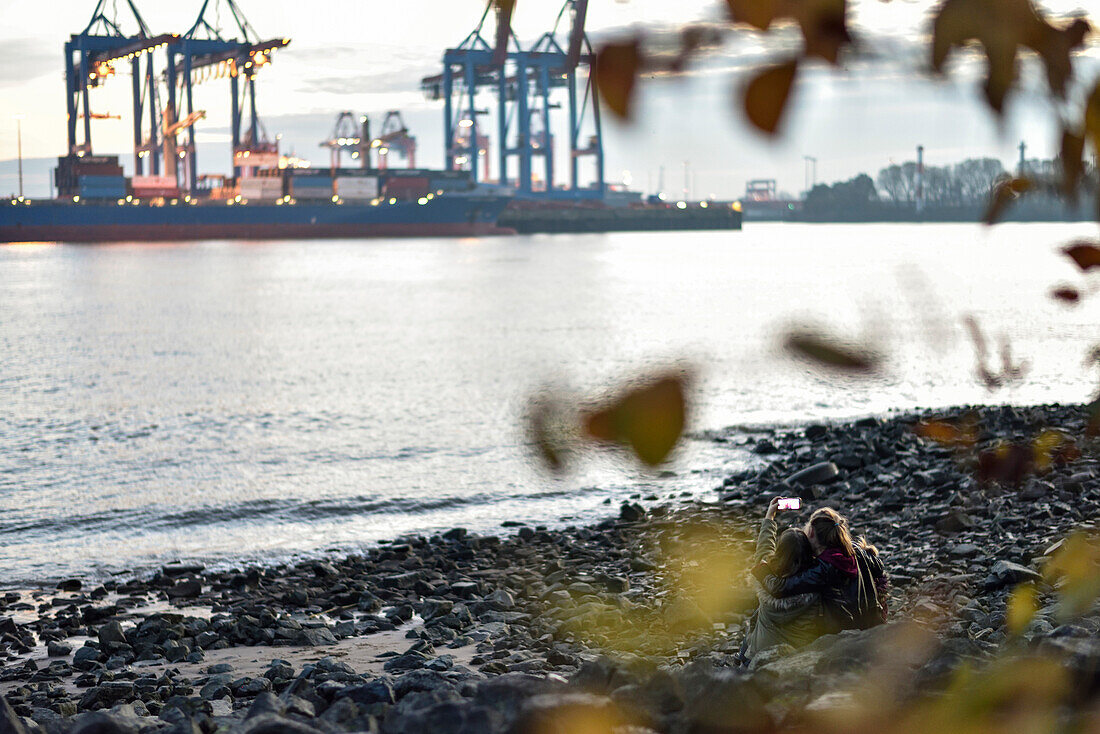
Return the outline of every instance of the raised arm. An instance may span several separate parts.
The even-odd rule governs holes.
[[[819,562],[803,572],[784,578],[768,574],[766,568],[759,566],[753,569],[758,579],[766,591],[775,597],[780,598],[806,593],[820,593],[831,585],[827,566]]]
[[[762,521],[756,544],[756,548],[753,558],[753,563],[757,565],[774,554],[776,546],[777,526],[774,517],[777,509],[778,499],[773,498]]]

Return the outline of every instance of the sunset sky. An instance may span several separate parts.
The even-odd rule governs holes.
[[[868,39],[867,54],[841,69],[814,68],[801,79],[781,136],[772,142],[746,128],[734,104],[734,89],[744,81],[747,68],[778,53],[761,45],[759,35],[740,33],[681,78],[645,80],[636,121],[628,127],[611,121],[605,127],[608,180],[631,179],[635,188],[654,191],[663,166],[665,191],[677,194],[684,188],[687,161],[694,196],[737,197],[752,178],[776,178],[781,189],[797,194],[804,186],[805,156],[817,157],[817,180],[830,182],[913,158],[917,144],[924,144],[928,164],[950,163],[966,157],[993,155],[1011,165],[1020,139],[1028,141],[1029,157],[1050,157],[1057,139],[1035,68],[1025,68],[1026,89],[1010,100],[1005,118],[1000,124],[979,101],[980,63],[962,60],[949,80],[933,80],[924,70],[928,14],[935,4],[921,0],[856,0],[853,4],[852,29]],[[387,110],[400,109],[419,144],[418,163],[425,167],[442,165],[442,103],[425,100],[419,89],[419,78],[439,72],[442,49],[457,44],[475,26],[484,6],[480,0],[405,0],[401,3],[269,0],[239,0],[259,35],[294,39],[259,76],[259,112],[270,135],[281,134],[283,147],[324,166],[328,154],[317,145],[327,136],[340,109],[369,114],[378,124]],[[15,190],[16,114],[21,114],[28,194],[40,196],[48,192],[48,170],[66,147],[62,43],[87,25],[95,0],[53,0],[36,3],[0,1],[0,196]],[[590,0],[588,31],[595,42],[641,28],[657,36],[679,22],[719,19],[725,5],[714,0]],[[200,165],[207,173],[229,170],[227,81],[197,86],[197,106],[209,115],[198,127]],[[124,116],[93,123],[94,150],[131,159],[128,84],[120,64],[114,83],[93,92],[92,109]],[[153,32],[185,32],[197,14],[201,0],[170,3],[137,2]],[[556,0],[520,0],[514,26],[526,44],[550,27],[560,7]],[[1084,82],[1100,73],[1100,47],[1094,35],[1080,65]],[[1053,14],[1073,13],[1083,2],[1049,0],[1044,5]],[[125,0],[107,0],[108,9],[127,21]],[[230,36],[228,12],[219,17]]]

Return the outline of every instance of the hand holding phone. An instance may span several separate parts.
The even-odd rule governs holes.
[[[797,510],[801,508],[801,499],[797,497],[790,498],[779,498],[777,509],[782,510]]]

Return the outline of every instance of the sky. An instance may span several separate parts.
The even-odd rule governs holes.
[[[635,119],[627,125],[604,116],[608,181],[624,181],[650,194],[659,188],[673,196],[737,198],[751,179],[776,178],[780,190],[798,195],[813,174],[818,182],[833,182],[915,158],[916,145],[924,145],[927,165],[943,165],[969,157],[994,156],[1012,166],[1021,139],[1028,144],[1028,157],[1051,157],[1056,151],[1057,134],[1034,67],[1024,67],[1025,89],[1010,99],[1004,119],[996,119],[979,100],[980,63],[962,56],[947,79],[934,79],[924,70],[930,0],[851,0],[853,32],[866,40],[865,53],[837,69],[815,65],[800,76],[780,136],[771,140],[749,129],[739,113],[735,95],[752,67],[778,55],[756,33],[739,32],[680,77],[642,80]],[[329,155],[321,146],[342,109],[369,115],[377,126],[387,110],[399,109],[417,142],[419,166],[442,166],[443,103],[424,99],[418,80],[440,72],[443,48],[458,44],[476,24],[484,7],[482,0],[339,1],[237,0],[262,38],[290,37],[292,41],[258,77],[259,113],[270,135],[280,134],[283,148],[325,166]],[[0,0],[0,193],[16,191],[17,127],[21,128],[26,194],[39,197],[49,193],[49,171],[66,148],[62,43],[89,22],[96,0],[52,0],[36,3]],[[718,0],[591,0],[587,28],[595,43],[642,30],[659,44],[679,24],[720,19],[725,5]],[[202,172],[229,171],[228,81],[196,86],[196,105],[208,115],[196,128]],[[121,65],[113,82],[92,92],[93,111],[122,115],[123,119],[93,121],[94,152],[119,154],[125,163],[132,157],[129,85]],[[152,31],[183,33],[193,23],[202,0],[135,0]],[[560,6],[558,0],[519,0],[513,27],[522,41],[529,44],[552,25]],[[1080,76],[1086,82],[1100,76],[1100,39],[1094,36],[1079,61]],[[1097,0],[1045,0],[1046,9],[1055,16],[1088,9]],[[106,0],[108,14],[126,18],[126,0]],[[224,9],[209,16],[228,30],[229,16]],[[566,162],[559,145],[559,172]]]

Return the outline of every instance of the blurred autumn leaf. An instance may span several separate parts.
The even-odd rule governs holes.
[[[1005,624],[1009,634],[1016,636],[1022,633],[1031,621],[1038,609],[1038,595],[1034,584],[1021,584],[1015,588],[1007,600]]]
[[[830,337],[803,330],[788,333],[784,340],[784,346],[787,351],[796,356],[810,361],[820,366],[843,372],[868,373],[873,372],[878,369],[878,357],[869,349],[845,345]]]
[[[1094,242],[1086,240],[1079,240],[1063,248],[1063,253],[1072,259],[1082,271],[1087,271],[1093,268],[1100,267],[1100,248]]]
[[[1039,55],[1044,64],[1050,89],[1059,98],[1063,97],[1072,71],[1070,52],[1081,45],[1090,27],[1084,20],[1076,19],[1064,29],[1055,28],[1039,12],[1030,0],[945,0],[934,20],[931,65],[934,71],[941,72],[949,55],[954,49],[974,41],[979,43],[987,59],[988,69],[984,90],[988,103],[998,114],[1002,111],[1006,95],[1017,79],[1018,69],[1017,59],[1021,49],[1030,49]]]
[[[847,27],[847,0],[726,0],[730,19],[735,23],[744,23],[760,31],[767,31],[775,21],[786,19],[795,21],[799,26],[804,42],[804,55],[820,58],[834,65],[838,63],[841,50],[851,44],[852,40]]]
[[[595,63],[595,80],[600,94],[610,110],[621,118],[629,118],[634,89],[641,62],[638,39],[634,39],[626,42],[607,44],[599,50]]]
[[[1035,184],[1029,177],[1014,177],[1002,181],[996,185],[992,193],[990,202],[984,215],[983,220],[988,226],[997,222],[1011,203],[1017,200],[1020,196],[1033,188]]]
[[[1051,292],[1051,297],[1055,299],[1071,305],[1075,305],[1080,301],[1081,295],[1078,290],[1070,286],[1061,286],[1054,288]]]
[[[786,107],[798,66],[798,59],[792,59],[782,64],[763,70],[750,80],[745,90],[743,102],[745,114],[752,124],[760,130],[770,135],[776,133]]]
[[[976,416],[970,415],[960,420],[957,424],[939,420],[921,420],[914,427],[914,432],[919,436],[933,441],[949,448],[971,448],[977,443],[978,435],[978,426]]]
[[[1068,129],[1063,129],[1060,152],[1060,158],[1062,165],[1062,193],[1068,200],[1076,197],[1079,185],[1084,172],[1084,148],[1085,140],[1084,136]]]
[[[687,393],[689,377],[685,371],[666,371],[633,380],[610,397],[594,401],[582,401],[584,408],[578,407],[578,401],[550,393],[541,395],[532,400],[527,412],[526,424],[529,442],[544,465],[554,472],[565,471],[570,458],[584,442],[618,446],[626,449],[648,466],[657,466],[666,460],[684,432],[687,420]]]
[[[686,425],[686,377],[681,373],[668,373],[646,381],[639,386],[630,388],[594,409],[583,414],[581,419],[585,434],[595,441],[619,445],[630,449],[646,465],[655,466],[663,462],[677,443]]]

